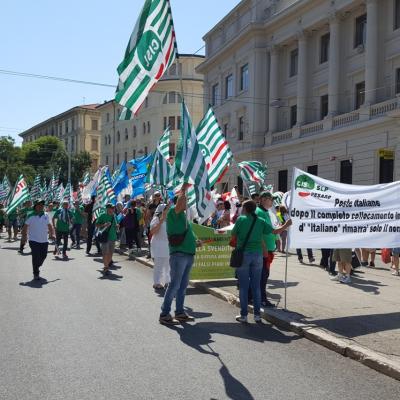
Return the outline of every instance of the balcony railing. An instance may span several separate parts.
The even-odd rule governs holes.
[[[320,134],[321,133],[344,128],[358,123],[372,120],[383,117],[387,114],[396,110],[400,110],[400,95],[396,98],[370,106],[365,106],[358,110],[336,116],[332,118],[327,118],[321,121],[317,121],[300,127],[294,127],[288,130],[272,133],[270,145],[283,143],[298,138],[302,138]]]
[[[275,144],[285,142],[292,139],[293,135],[292,129],[289,130],[281,132],[277,132],[272,134],[272,144]]]

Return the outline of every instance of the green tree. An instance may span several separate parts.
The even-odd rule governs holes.
[[[26,164],[32,165],[36,169],[41,167],[47,169],[53,158],[55,154],[57,154],[60,152],[65,152],[62,142],[58,138],[51,136],[43,136],[36,140],[23,145],[22,150],[23,158]]]

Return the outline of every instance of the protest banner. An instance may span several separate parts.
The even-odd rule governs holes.
[[[215,279],[234,278],[234,270],[229,266],[229,262],[232,249],[229,245],[229,243],[231,236],[230,231],[226,231],[223,233],[217,233],[214,229],[196,224],[192,224],[192,228],[197,238],[203,242],[203,246],[198,248],[197,248],[193,267],[191,273],[190,279]]]
[[[352,185],[334,182],[315,176],[295,168],[293,175],[290,204],[290,214],[293,224],[290,230],[290,248],[381,248],[386,247],[391,248],[400,246],[400,182],[367,186]]]

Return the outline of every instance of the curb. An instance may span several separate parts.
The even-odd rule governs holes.
[[[326,330],[310,324],[301,323],[295,320],[296,313],[275,309],[261,311],[261,317],[277,327],[289,330],[346,357],[350,358],[381,373],[400,381],[400,363],[394,362],[383,355],[366,347],[356,344],[349,339],[337,336]],[[196,280],[192,280],[188,283],[193,287],[199,288],[216,297],[238,307],[240,304],[239,297],[222,289],[211,286],[206,281]],[[153,268],[153,263],[137,256],[136,261],[148,267]],[[249,311],[253,313],[253,306],[249,305]]]

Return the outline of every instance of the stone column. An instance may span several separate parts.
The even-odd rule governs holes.
[[[339,20],[335,13],[330,18],[330,33],[329,56],[329,85],[328,92],[329,98],[328,111],[328,115],[332,117],[339,113],[339,104],[340,82],[340,31]]]
[[[270,51],[270,71],[269,100],[269,132],[272,133],[277,132],[278,128],[278,104],[277,104],[279,97],[279,49],[277,46],[273,46]]]
[[[377,99],[378,77],[378,9],[377,0],[366,0],[367,16],[366,46],[365,69],[365,104],[370,105],[376,103]]]
[[[307,35],[302,31],[298,36],[298,66],[297,89],[297,125],[300,126],[305,124],[307,120],[307,88],[308,82],[307,75],[308,77],[307,64],[307,56],[308,42]]]

